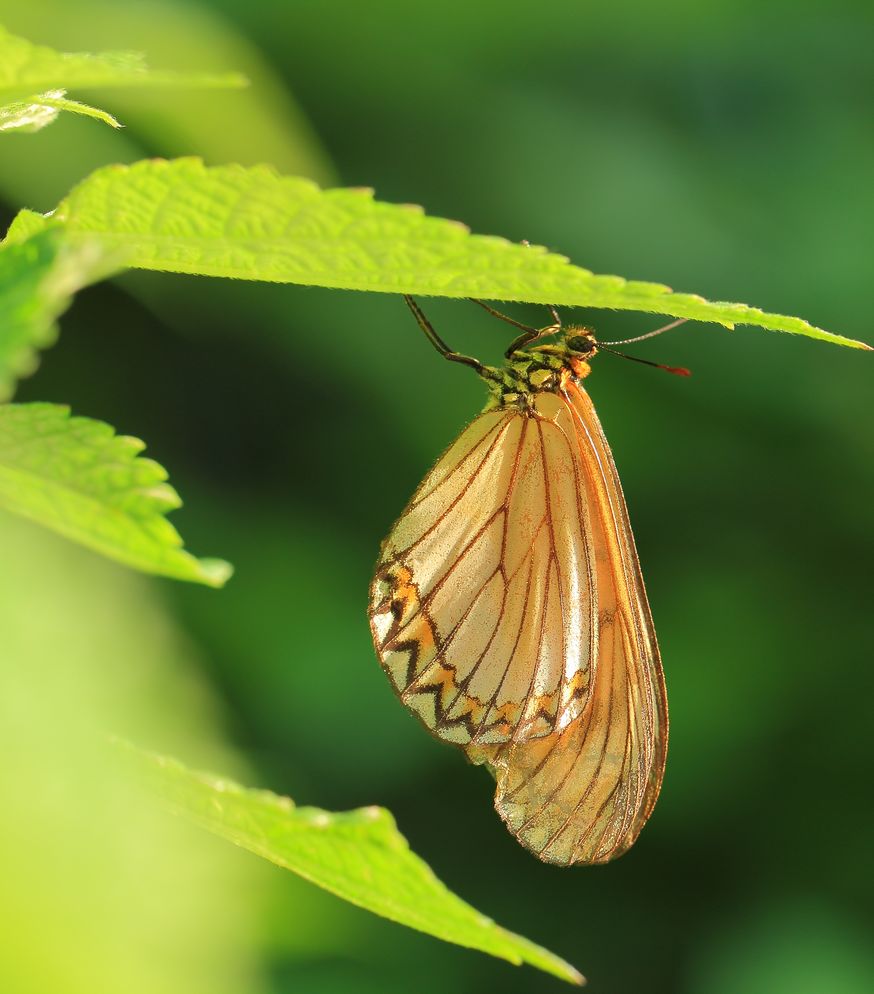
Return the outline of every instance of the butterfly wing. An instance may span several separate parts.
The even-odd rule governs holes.
[[[588,394],[571,382],[561,394],[538,396],[536,406],[548,432],[559,431],[575,451],[580,499],[590,510],[587,521],[596,565],[596,648],[584,710],[565,727],[537,740],[515,738],[506,745],[469,750],[471,760],[490,764],[497,778],[496,808],[518,840],[546,861],[562,864],[607,862],[631,847],[658,797],[665,763],[668,730],[667,703],[659,654],[623,495],[612,456]],[[545,451],[551,469],[551,449]]]
[[[377,653],[400,698],[434,734],[460,745],[502,743],[545,736],[568,725],[582,710],[588,681],[594,629],[594,553],[575,481],[574,456],[566,446],[547,460],[539,421],[511,407],[486,411],[472,422],[424,480],[384,543],[371,591],[371,625]]]
[[[561,393],[538,393],[529,412],[507,407],[487,410],[470,424],[427,476],[385,541],[371,591],[370,621],[377,653],[400,698],[435,735],[464,747],[471,761],[490,765],[497,779],[495,806],[516,837],[542,859],[563,864],[606,861],[631,846],[655,802],[661,781],[667,740],[667,709],[659,656],[621,488],[610,451],[587,393],[569,381]]]

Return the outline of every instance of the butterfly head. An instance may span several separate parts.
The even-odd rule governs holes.
[[[538,393],[559,391],[568,379],[581,380],[590,373],[589,360],[597,353],[597,344],[592,330],[584,327],[568,328],[559,341],[548,344],[538,344],[512,351],[504,368],[489,371],[493,374],[489,382],[496,402],[503,406],[529,406],[532,397]]]
[[[572,327],[566,332],[564,344],[570,357],[581,359],[587,359],[595,355],[598,345],[592,329],[587,327]]]

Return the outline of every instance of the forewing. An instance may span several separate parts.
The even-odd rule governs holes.
[[[384,544],[371,591],[370,619],[377,655],[401,698],[437,736],[462,745],[489,745],[540,738],[568,726],[582,710],[588,688],[595,610],[593,549],[577,482],[577,455],[560,433],[546,439],[538,419],[509,408],[487,411],[474,420],[428,474]]]
[[[622,491],[612,456],[588,395],[570,382],[563,394],[538,396],[536,406],[548,437],[558,431],[575,450],[580,504],[589,510],[585,518],[594,552],[597,615],[593,628],[595,660],[582,710],[570,722],[543,738],[516,738],[504,745],[467,748],[472,761],[489,763],[497,776],[496,808],[515,836],[541,859],[561,864],[604,862],[622,853],[633,843],[655,803],[661,783],[667,746],[667,706],[659,654]],[[552,446],[545,446],[552,481]]]

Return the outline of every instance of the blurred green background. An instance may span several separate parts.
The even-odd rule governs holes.
[[[187,501],[174,518],[193,552],[230,558],[238,573],[223,592],[140,578],[9,518],[0,520],[5,568],[0,590],[4,643],[1,743],[8,812],[0,827],[1,911],[17,924],[0,966],[3,992],[221,994],[560,991],[559,982],[411,932],[353,908],[256,859],[152,812],[97,755],[83,727],[91,722],[196,763],[331,809],[384,803],[437,874],[479,909],[571,959],[603,994],[862,993],[874,990],[871,569],[874,532],[870,356],[756,330],[690,326],[634,348],[635,354],[694,369],[688,382],[602,356],[589,383],[623,478],[664,658],[673,722],[666,780],[656,812],[631,853],[608,867],[562,870],[540,864],[513,841],[492,811],[489,777],[428,736],[396,701],[372,654],[365,612],[368,583],[380,541],[429,465],[483,403],[483,388],[467,371],[439,361],[395,297],[140,274],[84,292],[64,320],[62,339],[18,397],[63,402],[145,439]],[[374,186],[382,200],[414,202],[485,232],[546,244],[597,272],[616,273],[801,316],[835,332],[871,341],[874,138],[874,8],[867,2],[560,2],[303,2],[43,0],[25,7],[2,0],[0,18],[12,31],[60,49],[140,48],[156,68],[242,69],[254,82],[247,92],[77,93],[118,115],[124,132],[69,117],[34,137],[7,136],[0,147],[0,195],[4,222],[22,205],[46,211],[92,167],[152,155],[202,154],[209,162],[263,162],[331,184]],[[512,333],[469,304],[436,300],[427,311],[451,345],[494,361]],[[607,340],[655,328],[657,318],[578,311]],[[104,813],[95,828],[84,803]]]

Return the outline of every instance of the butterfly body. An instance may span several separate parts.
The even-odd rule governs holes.
[[[543,860],[561,864],[605,862],[630,847],[654,806],[662,778],[667,742],[667,708],[661,664],[619,478],[592,403],[582,384],[597,345],[585,328],[567,332],[560,343],[516,350],[502,369],[480,368],[490,392],[489,403],[431,469],[384,543],[371,590],[370,620],[377,654],[401,700],[433,734],[462,748],[472,762],[486,764],[496,777],[496,809],[519,841]]]

